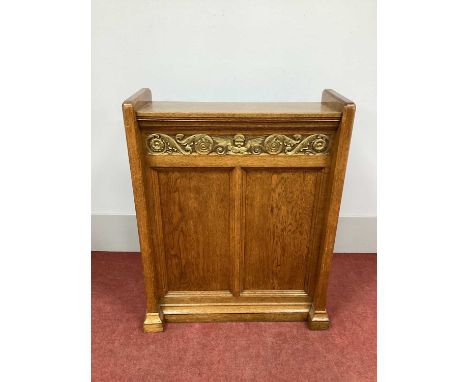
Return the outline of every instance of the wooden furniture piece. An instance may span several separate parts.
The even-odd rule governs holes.
[[[310,329],[326,329],[330,326],[326,307],[326,293],[355,110],[355,104],[332,90],[324,90],[320,103],[211,103],[153,102],[150,89],[142,89],[123,103],[123,110],[145,280],[147,311],[143,329],[147,332],[163,332],[164,322],[220,321],[307,321]]]

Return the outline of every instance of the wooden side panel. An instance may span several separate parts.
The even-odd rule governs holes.
[[[168,290],[202,291],[207,290],[229,290],[231,286],[230,225],[230,169],[212,168],[208,169],[184,168],[153,169],[154,176],[158,175],[160,196],[160,209],[163,232],[163,242],[166,261]]]
[[[245,202],[245,234],[244,275],[243,290],[303,290],[306,279],[308,260],[313,235],[312,228],[314,201],[317,191],[319,169],[270,169],[246,169]]]

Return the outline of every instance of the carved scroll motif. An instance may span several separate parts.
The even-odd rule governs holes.
[[[156,133],[147,136],[146,140],[146,144],[149,154],[154,155],[312,155],[327,154],[330,146],[330,136],[323,134],[315,134],[304,137],[298,134],[290,136],[279,134],[274,134],[266,136],[245,136],[241,134],[237,134],[233,136],[211,136],[207,134],[195,134],[186,137],[184,134],[178,134],[173,137],[162,133]]]

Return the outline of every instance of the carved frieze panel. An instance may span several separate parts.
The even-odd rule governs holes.
[[[242,134],[226,135],[192,134],[187,136],[183,134],[169,135],[161,133],[154,133],[146,136],[146,146],[149,154],[154,155],[322,155],[328,153],[330,146],[330,136],[323,134],[314,134],[305,136],[297,134],[292,135],[274,134],[257,136],[246,136]]]

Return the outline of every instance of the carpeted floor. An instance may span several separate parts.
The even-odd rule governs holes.
[[[376,381],[376,254],[338,254],[334,256],[329,291],[329,309],[332,325],[328,331],[310,331],[303,322],[283,323],[223,323],[167,324],[165,332],[156,334],[143,334],[142,327],[145,309],[144,291],[140,258],[138,253],[114,253],[94,252],[92,256],[92,381],[99,381],[266,381],[361,381]]]

